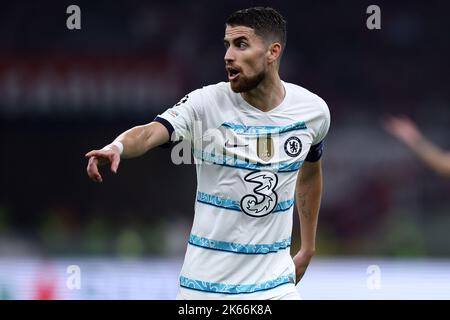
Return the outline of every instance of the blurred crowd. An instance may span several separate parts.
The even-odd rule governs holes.
[[[102,185],[91,184],[85,173],[85,152],[106,144],[127,128],[150,121],[189,92],[201,86],[225,80],[222,40],[226,16],[238,9],[254,5],[253,1],[135,1],[80,1],[82,30],[68,30],[65,23],[67,2],[61,1],[3,3],[0,13],[0,191],[0,254],[183,255],[192,219],[196,183],[194,166],[175,166],[170,161],[170,150],[159,149],[141,158],[123,162],[118,176],[107,175]],[[443,1],[380,1],[382,29],[370,31],[366,27],[368,1],[351,4],[347,1],[317,2],[260,1],[259,5],[273,6],[283,14],[288,22],[287,49],[282,59],[281,73],[283,80],[301,85],[324,98],[331,110],[332,122],[324,153],[324,192],[318,230],[317,255],[450,256],[450,180],[435,173],[383,129],[383,119],[390,115],[407,114],[429,139],[444,149],[450,149],[448,128],[450,124],[450,43],[448,39],[450,3]],[[297,225],[294,229],[293,251],[299,246]]]

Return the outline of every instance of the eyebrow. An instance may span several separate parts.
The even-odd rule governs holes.
[[[241,36],[239,37],[238,37],[232,40],[234,42],[236,42],[242,40],[247,40],[249,39],[245,36]],[[230,41],[224,38],[224,44],[228,44]]]

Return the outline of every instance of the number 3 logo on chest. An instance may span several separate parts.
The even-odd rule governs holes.
[[[246,214],[253,217],[263,217],[271,213],[275,208],[277,204],[278,196],[274,190],[276,188],[278,181],[277,175],[269,171],[256,171],[245,176],[244,181],[256,184],[258,185],[253,190],[253,194],[248,194],[243,197],[240,202],[241,210]]]

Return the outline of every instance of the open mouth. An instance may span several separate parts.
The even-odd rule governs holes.
[[[227,69],[228,77],[229,81],[233,81],[233,80],[237,79],[237,78],[240,74],[240,72],[236,69],[231,67],[227,67]]]

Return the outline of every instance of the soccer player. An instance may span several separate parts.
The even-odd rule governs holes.
[[[385,130],[396,138],[414,152],[418,158],[433,170],[440,175],[450,177],[450,152],[442,150],[442,149],[431,142],[425,137],[423,135],[416,125],[412,120],[405,116],[401,117],[390,116],[383,122]]]
[[[99,164],[110,163],[111,171],[116,173],[121,159],[140,156],[149,150],[168,142],[187,140],[191,143],[197,171],[197,191],[194,220],[179,280],[178,299],[300,299],[295,285],[300,281],[315,251],[315,240],[322,189],[321,158],[324,140],[330,125],[330,115],[327,105],[320,97],[301,87],[281,80],[278,72],[282,55],[286,44],[286,22],[278,12],[271,8],[256,7],[235,12],[226,20],[224,42],[226,51],[224,59],[229,81],[203,87],[190,93],[174,106],[158,116],[149,124],[135,127],[119,135],[109,146],[85,154],[89,159],[87,170],[90,179],[99,182],[103,181],[98,169]],[[290,252],[294,200],[298,209],[301,231],[301,248],[292,259]]]

